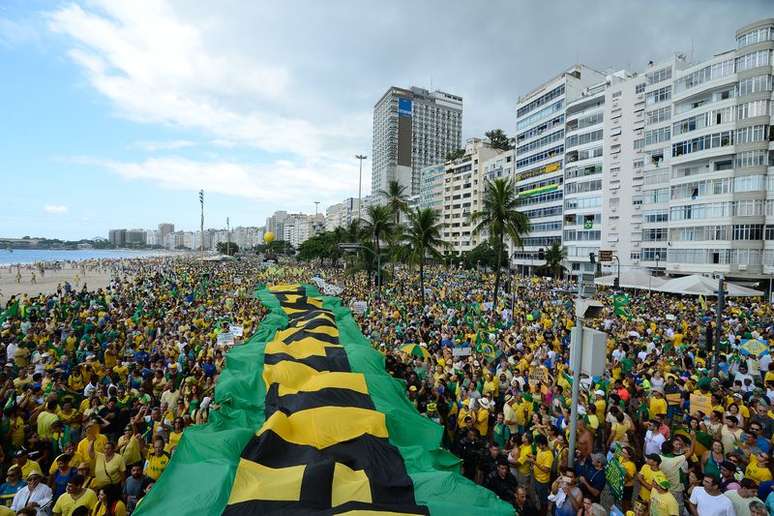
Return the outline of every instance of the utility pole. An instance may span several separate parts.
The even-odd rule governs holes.
[[[717,327],[716,330],[713,354],[713,377],[718,378],[718,361],[720,343],[722,336],[722,318],[725,301],[724,278],[723,274],[719,274],[719,282],[717,296],[717,305],[716,323]]]
[[[569,440],[568,467],[574,466],[576,444],[579,394],[581,371],[581,363],[583,336],[582,337],[584,320],[581,308],[582,300],[582,288],[583,274],[579,269],[578,280],[578,291],[576,301],[576,311],[575,330],[572,336],[571,348],[575,350],[574,355],[571,350],[571,359],[575,359],[570,365],[573,373],[572,394],[571,415]]]
[[[230,238],[230,220],[228,216],[227,218],[227,251],[227,255],[231,256],[231,252],[230,243],[231,243]]]
[[[316,221],[318,213],[318,207],[320,203],[320,201],[314,201],[315,207],[315,221]]]
[[[204,254],[204,192],[202,188],[199,193],[199,197],[201,209],[200,230],[200,250],[203,258]]]
[[[367,159],[366,155],[357,154],[359,155],[355,155],[355,158],[359,160],[359,173],[358,196],[358,220],[361,220],[362,191],[362,164],[363,160]]]

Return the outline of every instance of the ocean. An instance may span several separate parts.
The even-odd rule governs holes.
[[[157,250],[113,250],[109,249],[101,250],[45,250],[23,249],[15,249],[11,252],[3,248],[0,252],[0,266],[5,266],[13,264],[26,264],[44,261],[79,261],[93,259],[105,259],[138,258],[153,256],[157,256],[169,254],[169,251]]]

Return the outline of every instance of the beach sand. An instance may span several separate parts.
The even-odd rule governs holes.
[[[11,296],[25,294],[32,296],[42,293],[48,294],[56,291],[58,285],[64,285],[65,280],[69,282],[73,288],[81,289],[85,281],[89,290],[94,290],[105,287],[110,283],[111,273],[106,270],[87,270],[85,279],[81,268],[66,266],[61,270],[46,270],[42,278],[38,270],[29,270],[23,267],[21,269],[21,282],[17,283],[17,268],[0,267],[0,303],[3,307]],[[32,283],[32,275],[33,271],[36,277],[36,283]]]

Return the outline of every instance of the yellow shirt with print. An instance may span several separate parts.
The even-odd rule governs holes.
[[[63,516],[69,516],[79,507],[87,507],[90,511],[97,504],[98,500],[96,493],[91,489],[86,488],[77,498],[66,492],[59,496],[53,508],[53,512],[56,514],[60,514]]]
[[[530,463],[528,462],[528,458],[533,456],[531,444],[522,444],[519,448],[519,454],[516,463],[517,464],[516,468],[519,473],[524,476],[529,475],[530,469]]]
[[[535,458],[534,477],[536,481],[545,484],[549,482],[554,458],[553,453],[548,449],[538,451]],[[547,470],[543,471],[539,466],[541,466]]]
[[[654,478],[659,472],[659,470],[653,470],[648,464],[644,464],[640,469],[640,473],[648,484],[652,484]],[[651,489],[640,487],[640,497],[643,501],[648,502],[651,496]]]
[[[745,477],[749,478],[753,480],[759,484],[762,482],[772,480],[772,476],[771,472],[768,467],[760,467],[757,462],[757,460],[751,460],[745,471]]]
[[[653,488],[650,494],[650,516],[676,516],[680,514],[680,510],[676,499],[672,493],[668,491],[664,493],[660,493],[657,489]]]
[[[658,415],[667,415],[667,404],[665,399],[661,398],[651,397],[649,404],[649,412],[651,417],[654,417]]]

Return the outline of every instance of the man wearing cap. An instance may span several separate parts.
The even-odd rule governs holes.
[[[679,516],[680,510],[677,500],[670,491],[670,483],[663,474],[659,472],[653,478],[652,489],[649,494],[650,506],[649,512],[650,516]]]
[[[26,482],[21,479],[20,468],[16,464],[10,466],[7,472],[6,481],[0,485],[0,504],[10,506],[14,496],[20,489],[26,486]]]
[[[503,413],[504,423],[508,428],[511,435],[516,434],[518,429],[517,418],[516,413],[513,407],[515,400],[514,396],[511,394],[505,394],[505,402],[503,408]]]
[[[732,503],[736,516],[751,516],[750,505],[752,501],[763,503],[763,501],[756,497],[758,486],[752,479],[745,478],[741,480],[739,489],[726,492],[724,494]]]
[[[34,470],[41,471],[41,468],[37,461],[28,458],[28,451],[24,448],[22,448],[17,451],[15,458],[16,460],[16,465],[20,468],[21,472],[21,477],[26,478],[29,473]]]
[[[53,494],[51,489],[45,484],[41,482],[43,477],[39,467],[29,471],[26,477],[28,484],[17,492],[12,502],[11,509],[17,512],[24,508],[30,508],[35,509],[37,516],[46,516],[49,512]]]

